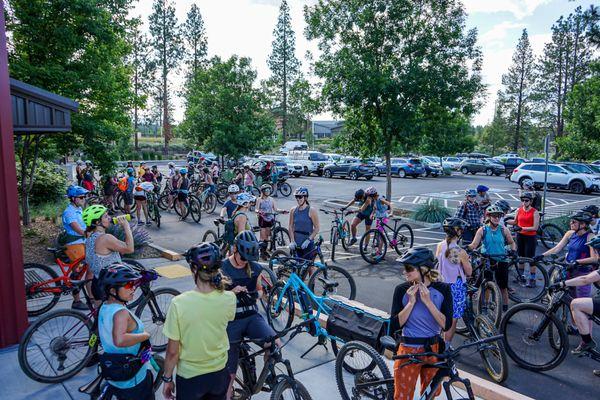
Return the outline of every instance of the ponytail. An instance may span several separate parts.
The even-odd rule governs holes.
[[[420,267],[420,271],[422,275],[423,276],[429,279],[430,282],[438,282],[442,281],[442,277],[440,272],[439,270],[427,267]]]
[[[228,277],[224,276],[221,272],[220,269],[216,271],[211,272],[201,271],[196,267],[192,266],[194,281],[197,284],[199,280],[200,282],[209,283],[212,288],[219,291],[224,291],[231,282]]]

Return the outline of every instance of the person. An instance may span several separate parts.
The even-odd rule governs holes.
[[[583,207],[581,210],[582,212],[586,212],[592,215],[592,221],[590,224],[590,229],[594,235],[599,235],[600,233],[600,220],[599,216],[600,210],[598,206],[594,205],[590,205]]]
[[[95,189],[95,179],[93,167],[93,165],[90,160],[86,161],[86,166],[84,170],[83,171],[83,176],[82,185],[86,190],[90,191],[94,191]]]
[[[581,355],[596,348],[596,344],[591,335],[591,323],[590,316],[600,317],[600,295],[597,294],[593,297],[581,297],[572,300],[570,306],[571,312],[581,338],[580,344],[571,353],[575,355]],[[600,281],[600,270],[596,270],[584,275],[562,281],[556,282],[548,288],[551,291],[557,288],[563,288],[568,287],[572,288],[591,285],[596,282]],[[600,237],[596,237],[584,244],[596,250],[594,256],[598,258],[598,250],[600,250]],[[600,370],[593,370],[594,375],[600,377]]]
[[[176,169],[174,164],[173,162],[169,162],[168,165],[168,171],[167,178],[169,179],[173,177],[176,173]]]
[[[71,262],[85,258],[85,235],[86,225],[82,216],[83,208],[88,191],[80,186],[72,185],[67,188],[67,195],[69,202],[62,215],[62,223],[66,234],[65,239],[66,244],[65,253]],[[71,308],[78,310],[89,310],[88,306],[81,300],[79,292],[73,291],[73,302]]]
[[[255,177],[253,173],[248,165],[244,165],[244,190],[250,193],[251,193],[254,186],[254,181]]]
[[[510,213],[511,209],[512,209],[509,203],[505,200],[498,200],[491,205],[499,207],[502,211],[503,211],[505,216],[509,213]],[[505,217],[502,217],[500,221],[500,226],[506,226]]]
[[[479,206],[482,210],[486,208],[491,204],[491,200],[488,192],[489,190],[488,186],[482,185],[478,185],[476,189],[477,193],[477,195],[475,199],[475,201]]]
[[[270,196],[271,192],[271,186],[268,184],[263,184],[260,188],[261,196],[257,199],[255,207],[258,215],[258,224],[260,228],[260,249],[261,257],[266,261],[269,257],[267,250],[269,241],[271,237],[271,231],[274,224],[276,213],[287,213],[287,211],[278,209],[273,198]]]
[[[319,233],[320,226],[318,214],[315,208],[311,208],[308,200],[309,192],[306,187],[298,187],[295,192],[295,197],[297,205],[290,210],[289,227],[290,241],[289,248],[291,252],[295,251],[297,257],[308,260],[314,260],[316,254],[314,244],[314,240]]]
[[[150,167],[146,166],[144,166],[144,173],[140,176],[139,180],[142,182],[146,182],[155,183],[156,181],[155,175],[150,171]]]
[[[148,206],[147,197],[147,192],[154,191],[154,186],[152,182],[147,181],[143,181],[140,183],[136,184],[133,193],[136,204],[136,214],[138,222],[138,225],[143,225],[143,223],[140,216],[141,216],[142,208],[146,221],[146,225],[151,225],[151,222],[149,218]],[[142,176],[142,181],[144,178]]]
[[[392,211],[392,203],[383,197],[380,197],[377,191],[374,187],[370,187],[365,190],[365,194],[372,193],[371,197],[373,198],[374,203],[373,212],[371,216],[371,220],[382,219],[384,223],[387,223],[389,216]]]
[[[341,208],[342,212],[357,202],[359,203],[359,208],[350,225],[351,231],[351,239],[348,245],[354,245],[357,241],[357,227],[363,220],[365,224],[365,232],[371,228],[372,222],[371,216],[373,212],[373,205],[370,197],[366,196],[364,189],[358,189],[354,195],[354,199],[347,203],[345,206]]]
[[[177,181],[177,187],[176,185],[177,193],[177,201],[175,205],[179,210],[181,215],[180,220],[185,220],[187,213],[189,188],[190,184],[189,178],[187,177],[188,169],[184,167],[179,170],[180,177]]]
[[[445,343],[450,344],[454,336],[457,324],[457,320],[463,316],[466,304],[467,286],[467,277],[471,276],[472,270],[470,259],[466,251],[459,246],[458,242],[467,226],[467,222],[458,218],[447,218],[443,223],[443,228],[446,236],[444,240],[438,243],[435,254],[438,261],[438,268],[442,277],[444,282],[450,284],[453,302],[453,318],[451,328],[445,334]]]
[[[160,192],[161,187],[163,179],[163,174],[158,170],[158,166],[157,165],[153,165],[151,169],[151,172],[154,176],[154,180],[153,182],[155,187],[154,190],[157,194]]]
[[[175,173],[169,178],[170,191],[169,194],[169,210],[173,206],[173,202],[177,199],[178,187],[178,182],[181,178],[180,169],[176,169]]]
[[[264,339],[275,335],[275,333],[259,313],[256,302],[259,297],[263,296],[262,289],[258,278],[261,272],[261,268],[257,261],[259,257],[259,242],[252,231],[246,230],[237,234],[233,247],[233,252],[222,264],[222,272],[231,282],[228,286],[228,290],[235,294],[237,299],[235,319],[229,323],[227,330],[230,346],[228,356],[227,366],[231,379],[227,398],[231,398],[233,382],[237,371],[239,354],[239,343],[244,337],[256,340]]]
[[[236,202],[237,206],[232,215],[230,219],[233,221],[234,230],[233,233],[234,237],[241,232],[247,230],[251,229],[248,218],[247,214],[249,211],[251,204],[256,201],[256,198],[250,194],[242,191],[238,194],[236,198]]]
[[[473,189],[467,189],[465,192],[465,200],[458,207],[453,218],[459,218],[464,220],[469,224],[463,233],[462,241],[465,245],[470,243],[473,239],[475,232],[478,230],[482,223],[483,213],[476,201],[477,191]]]
[[[534,258],[537,246],[537,232],[540,222],[540,215],[538,211],[531,206],[534,196],[529,192],[524,192],[521,197],[522,206],[517,209],[514,220],[506,222],[517,227],[517,250],[520,257]],[[529,277],[524,276],[525,264],[519,263],[519,274],[525,279],[529,279],[526,286],[532,288],[536,286],[536,269],[535,265],[530,265]]]
[[[229,220],[237,208],[237,204],[236,200],[238,195],[240,191],[239,186],[235,184],[228,185],[228,192],[229,198],[224,203],[219,216],[223,219],[226,215]]]
[[[218,182],[220,174],[220,170],[219,165],[217,161],[213,161],[211,167],[211,171],[213,182],[216,185]]]
[[[531,203],[531,206],[540,212],[542,209],[542,198],[540,194],[536,192],[535,187],[534,181],[530,179],[524,179],[521,185],[523,190],[519,190],[519,196],[521,196],[525,193],[528,192],[533,195],[533,199]]]
[[[114,197],[118,182],[116,175],[112,174],[105,174],[103,180],[103,186],[104,204],[109,207],[109,212],[114,212]]]
[[[230,344],[227,335],[227,325],[234,319],[236,311],[236,297],[234,293],[225,289],[229,282],[220,271],[222,263],[219,248],[216,244],[204,242],[189,249],[185,254],[194,282],[194,288],[175,297],[171,302],[162,332],[168,339],[163,378],[163,395],[166,399],[191,400],[205,399],[220,400],[225,399],[231,376],[226,368]],[[177,377],[173,380],[173,371],[177,366]]]
[[[509,246],[511,254],[516,252],[516,245],[508,228],[500,226],[499,222],[504,214],[502,210],[498,207],[491,206],[487,210],[489,221],[483,226],[478,229],[473,240],[468,247],[471,251],[482,245],[482,254],[490,256],[490,261],[496,282],[501,291],[503,304],[502,307],[505,312],[508,308],[509,301],[508,294],[508,263],[506,259],[507,253],[506,246]]]
[[[243,187],[244,181],[243,169],[242,168],[238,168],[234,170],[235,176],[233,183],[234,183],[240,187]]]
[[[189,177],[193,177],[196,172],[196,167],[193,161],[189,161],[188,164],[188,168],[187,166]]]
[[[202,170],[202,181],[204,185],[205,190],[208,189],[210,193],[216,193],[216,186],[214,183],[212,175],[209,168],[205,166]]]
[[[143,176],[145,173],[146,163],[142,161],[143,162],[140,162],[136,172],[136,174],[138,178]]]
[[[136,173],[132,167],[128,167],[126,171],[127,175],[125,178],[126,182],[126,188],[123,193],[124,205],[124,210],[125,214],[131,214],[131,206],[134,200],[133,195],[133,191],[136,183],[136,179],[134,175]]]
[[[273,163],[272,163],[270,171],[270,177],[271,184],[273,188],[273,197],[278,197],[278,190],[279,174],[277,166]]]
[[[84,168],[85,170],[84,164],[82,160],[77,160],[75,170],[77,182],[77,186],[82,186],[83,176]]]
[[[136,287],[136,283],[141,277],[140,273],[136,271],[130,266],[118,263],[114,263],[101,269],[98,279],[98,285],[103,301],[98,314],[98,332],[104,353],[101,357],[112,363],[117,362],[110,357],[126,354],[138,355],[143,351],[150,347],[150,334],[144,330],[143,322],[127,308],[127,302],[132,300]],[[149,367],[149,362],[144,362],[132,378],[125,380],[106,380],[109,385],[107,398],[114,396],[119,400],[154,400],[153,377]]]
[[[434,269],[435,260],[432,251],[424,247],[414,247],[397,260],[403,265],[406,282],[402,283],[395,288],[391,310],[391,332],[401,331],[400,342],[397,355],[417,354],[429,351],[440,353],[444,350],[444,342],[441,336],[442,331],[448,331],[452,325],[453,305],[451,290],[448,284],[440,282],[441,277],[438,271]],[[421,379],[421,394],[425,391],[438,369],[433,368],[423,368],[421,364],[411,364],[409,359],[395,360],[394,369],[394,400],[413,400],[417,378]],[[438,360],[434,357],[418,357],[426,363],[434,363]],[[440,386],[437,395],[442,391]]]

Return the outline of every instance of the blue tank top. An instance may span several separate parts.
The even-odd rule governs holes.
[[[567,252],[566,261],[569,262],[590,257],[590,253],[589,248],[586,244],[589,233],[587,231],[585,234],[580,236],[575,233],[571,236],[569,242],[567,246]]]
[[[313,230],[314,226],[309,214],[310,206],[309,206],[302,210],[297,208],[294,212],[293,220],[294,222],[294,235],[296,243],[299,245],[307,239],[308,239]]]
[[[142,322],[124,306],[116,303],[108,304],[105,303],[101,306],[98,317],[98,330],[103,349],[106,353],[113,354],[138,354],[140,347],[139,343],[135,345],[127,347],[117,347],[113,341],[113,323],[114,315],[119,311],[123,309],[127,310],[136,322],[137,326],[135,330],[130,333],[140,333],[144,332],[144,327]],[[142,382],[146,376],[149,363],[144,363],[142,367],[135,377],[127,381],[107,381],[113,386],[122,389],[126,389],[131,388]]]
[[[388,206],[382,203],[380,199],[375,200],[375,208],[376,218],[387,218],[388,216]]]
[[[359,214],[368,218],[372,214],[373,210],[373,199],[367,207],[366,207],[364,211],[359,212]],[[360,206],[361,208],[364,204],[366,200],[360,202]]]
[[[506,254],[505,242],[505,238],[503,234],[502,227],[498,226],[498,227],[494,232],[489,225],[484,226],[484,231],[482,247],[482,253],[490,256],[494,259],[498,261],[503,261]]]

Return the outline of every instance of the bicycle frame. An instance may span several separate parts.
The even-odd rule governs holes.
[[[71,279],[78,280],[84,276],[88,268],[84,261],[85,257],[79,258],[70,263],[63,262],[58,256],[55,260],[58,265],[62,274],[56,278],[37,283],[27,288],[31,293],[37,290],[42,292],[55,293],[64,293],[66,289],[74,288],[71,282]],[[72,279],[71,276],[74,271],[82,263],[82,269]],[[61,286],[46,286],[50,284],[57,283],[60,282]]]
[[[395,246],[399,243],[396,239],[392,238],[391,241],[388,237],[388,232],[384,229],[386,228],[392,231],[392,233],[396,231],[398,224],[400,221],[399,219],[395,219],[394,222],[394,228],[393,228],[386,222],[389,222],[389,218],[385,217],[387,218],[376,218],[376,229],[380,231],[388,242],[389,242],[391,246]]]

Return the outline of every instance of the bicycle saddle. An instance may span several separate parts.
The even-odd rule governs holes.
[[[103,378],[101,375],[97,375],[92,381],[82,386],[78,389],[79,391],[80,392],[91,396],[95,394],[99,394]]]
[[[397,345],[395,340],[390,336],[385,335],[387,336],[382,336],[380,339],[380,343],[383,348],[394,352],[396,349]]]
[[[218,218],[213,221],[215,225],[215,226],[219,226],[220,224],[224,224],[225,222],[223,218]]]

